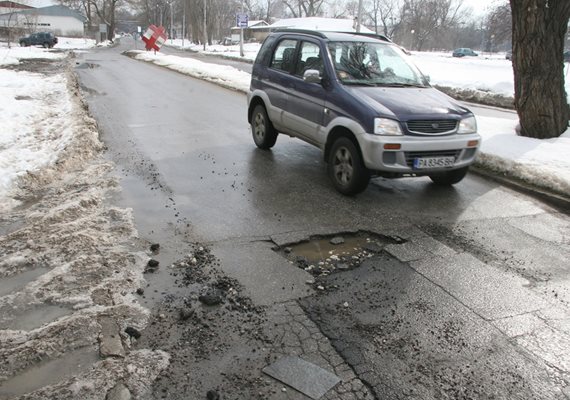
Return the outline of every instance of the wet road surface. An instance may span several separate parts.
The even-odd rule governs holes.
[[[254,147],[246,121],[246,96],[120,55],[126,46],[85,54],[78,59],[77,69],[89,107],[101,128],[104,142],[120,176],[123,193],[110,201],[133,208],[140,237],[162,244],[158,259],[163,267],[182,260],[182,269],[162,267],[156,274],[148,274],[143,302],[154,310],[152,323],[143,335],[142,345],[165,349],[174,355],[170,369],[155,386],[153,398],[205,398],[207,390],[217,390],[227,398],[308,398],[261,373],[261,369],[279,357],[294,354],[339,375],[344,381],[325,398],[500,399],[564,399],[570,397],[570,290],[570,226],[568,216],[522,194],[471,174],[455,188],[437,188],[427,178],[395,180],[375,179],[362,195],[350,199],[335,192],[327,178],[319,150],[281,135],[272,151],[261,151]],[[387,241],[346,268],[344,259],[322,259],[322,266],[335,264],[330,271],[302,254],[293,259],[283,251],[300,242],[350,234],[386,237]],[[223,305],[202,306],[197,297],[206,287],[219,289]],[[192,255],[203,253],[197,246],[212,254],[201,263],[203,276],[192,270]],[[235,306],[237,295],[247,307]]]

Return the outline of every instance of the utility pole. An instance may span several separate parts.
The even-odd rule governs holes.
[[[182,48],[184,48],[184,42],[186,31],[185,32],[186,18],[186,0],[183,0],[183,14],[182,33]]]
[[[171,46],[173,43],[173,2],[172,0],[169,2],[170,8],[171,19],[170,24],[170,32]]]
[[[206,4],[206,0],[203,0],[203,9],[204,7],[203,14],[203,39],[204,43],[203,46],[204,51],[206,50],[207,38],[207,20],[206,22],[207,15]]]
[[[356,30],[358,33],[361,31],[362,11],[363,5],[363,0],[359,0],[358,7],[357,23]]]
[[[244,37],[243,26],[241,26],[241,20],[240,23],[240,57],[244,57],[244,51],[243,47]],[[241,2],[241,13],[243,17],[244,9],[244,5],[243,0]]]

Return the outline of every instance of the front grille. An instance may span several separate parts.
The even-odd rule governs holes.
[[[409,167],[413,167],[413,162],[415,158],[434,157],[454,157],[456,162],[461,151],[462,150],[441,150],[439,151],[427,151],[409,152],[405,152],[406,163]]]
[[[407,124],[408,130],[413,133],[422,134],[436,135],[441,134],[450,133],[455,131],[457,126],[457,120],[415,120],[413,121],[408,121]]]

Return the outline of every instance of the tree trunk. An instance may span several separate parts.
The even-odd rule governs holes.
[[[570,0],[510,0],[513,19],[512,41],[513,45],[513,63],[515,90],[515,106],[519,116],[522,136],[537,138],[550,138],[560,136],[568,127],[570,111],[564,86],[564,77],[563,46],[570,16]]]

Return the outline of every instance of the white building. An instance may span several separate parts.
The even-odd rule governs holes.
[[[27,9],[0,15],[0,26],[21,29],[27,32],[51,32],[59,36],[71,36],[80,37],[84,36],[84,24],[87,18],[65,6],[56,5],[47,7]]]

